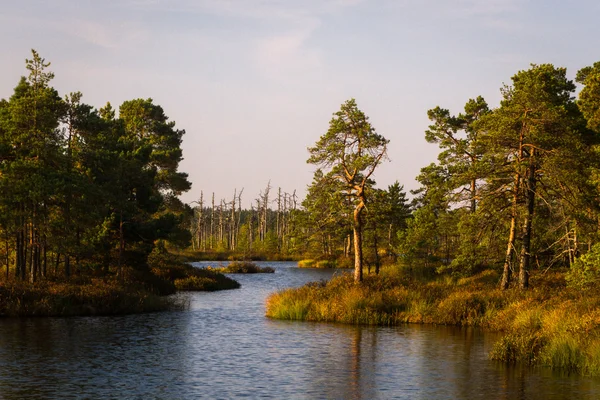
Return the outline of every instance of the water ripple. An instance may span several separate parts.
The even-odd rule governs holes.
[[[486,357],[494,337],[475,330],[414,325],[395,328],[362,327],[269,320],[264,317],[264,303],[266,296],[276,290],[330,277],[332,271],[295,268],[295,263],[261,263],[276,268],[275,274],[235,275],[242,285],[240,290],[211,293],[179,294],[189,300],[190,310],[129,316],[0,320],[0,399],[194,399],[198,398],[225,399],[237,398],[310,399],[600,399],[600,382],[594,379],[558,375],[543,369],[510,368],[490,361]]]

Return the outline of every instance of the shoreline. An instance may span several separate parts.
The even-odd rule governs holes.
[[[298,288],[288,289],[271,294],[266,301],[266,317],[275,319],[340,323],[358,325],[396,326],[408,323],[473,327],[502,334],[490,353],[491,358],[502,362],[544,366],[584,375],[600,376],[600,290],[579,291],[566,286],[564,275],[559,272],[539,273],[531,274],[532,289],[523,292],[514,287],[505,291],[498,289],[499,271],[486,270],[472,277],[456,279],[446,276],[431,278],[417,277],[408,268],[392,267],[384,269],[380,275],[366,275],[363,284],[355,284],[350,274],[345,274],[326,282],[312,283]]]

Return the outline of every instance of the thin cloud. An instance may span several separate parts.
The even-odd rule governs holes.
[[[70,20],[68,25],[58,22],[51,23],[57,31],[76,37],[85,42],[107,49],[115,49],[126,48],[140,44],[149,39],[150,35],[149,31],[141,26],[130,22],[124,23],[105,23],[83,19]]]
[[[256,19],[289,19],[293,20],[307,18],[334,13],[349,7],[353,7],[366,0],[307,0],[300,2],[294,2],[287,0],[128,0],[121,3],[123,7],[139,9],[146,9],[151,8],[166,11],[182,11],[200,13],[205,13],[223,16],[232,16]]]
[[[255,59],[256,64],[259,70],[266,76],[283,80],[288,80],[300,73],[305,73],[311,70],[315,70],[321,67],[322,63],[318,50],[307,47],[306,42],[313,30],[309,28],[308,29],[286,33],[269,37],[258,42]]]

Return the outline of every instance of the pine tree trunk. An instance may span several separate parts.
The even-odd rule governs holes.
[[[237,191],[235,188],[234,193],[234,195],[232,201],[232,207],[230,215],[231,220],[229,225],[230,233],[229,231],[230,243],[230,250],[235,250],[235,225],[236,217],[235,219],[236,203],[236,199]]]
[[[43,253],[42,274],[42,277],[46,278],[47,276],[47,238],[45,233],[43,236],[43,245],[42,249]]]
[[[57,276],[58,274],[59,266],[60,262],[60,258],[61,254],[60,253],[56,253],[56,260],[55,264],[54,275]]]
[[[25,281],[27,272],[27,256],[28,250],[27,243],[26,239],[28,234],[27,225],[23,220],[23,224],[21,234],[21,268],[20,273],[21,281]]]
[[[355,263],[354,278],[355,282],[362,282],[363,278],[363,273],[362,269],[363,265],[362,242],[362,224],[361,215],[362,211],[365,205],[361,198],[359,203],[356,207],[354,211],[354,215],[353,234],[354,238],[355,258]]]
[[[470,209],[471,213],[475,213],[477,205],[476,200],[476,179],[472,179],[470,183],[471,197],[471,202]]]
[[[374,235],[374,242],[375,262],[375,274],[378,275],[380,270],[380,260],[378,250],[378,238],[377,231],[375,228]]]
[[[527,212],[523,226],[523,242],[519,272],[519,285],[522,290],[529,288],[529,272],[531,261],[531,246],[532,226],[534,213],[536,186],[536,170],[534,158],[534,149],[532,149],[530,159],[530,164],[528,168],[526,206]]]
[[[121,210],[120,214],[119,229],[119,253],[118,258],[117,275],[121,278],[123,277],[122,270],[125,242],[124,238],[123,219],[123,214]],[[65,256],[65,264],[67,260],[67,256]]]
[[[351,253],[352,241],[352,235],[350,234],[348,234],[345,241],[344,254],[345,257],[349,257]]]
[[[508,241],[504,265],[502,278],[500,286],[502,290],[507,290],[510,284],[512,271],[511,266],[515,247],[516,233],[516,223],[518,207],[520,180],[520,174],[516,173],[514,178],[513,197],[511,211],[511,221]]]
[[[65,277],[68,278],[71,276],[70,258],[69,254],[66,253],[64,256],[64,267]]]
[[[5,233],[5,251],[6,251],[5,255],[6,259],[5,258],[6,264],[6,278],[8,281],[9,277],[9,265],[10,261],[9,250],[9,239],[8,230],[6,230]]]
[[[30,247],[31,251],[29,255],[30,261],[30,283],[35,283],[37,278],[37,262],[36,264],[37,259],[36,250],[37,248],[35,244],[36,239],[35,236],[35,230],[33,221],[34,219],[32,215],[32,221],[31,228],[29,233],[30,241]]]

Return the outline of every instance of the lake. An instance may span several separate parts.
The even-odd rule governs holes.
[[[542,368],[536,369],[510,367],[488,360],[487,354],[497,336],[474,329],[413,325],[397,327],[358,327],[335,324],[311,323],[270,320],[264,317],[264,302],[268,294],[280,289],[329,278],[336,272],[330,270],[300,269],[292,262],[266,262],[258,264],[275,268],[275,274],[234,275],[243,286],[239,290],[177,294],[190,304],[185,311],[106,317],[0,319],[0,399],[197,399],[264,398],[287,399],[600,399],[600,380],[559,374]],[[219,266],[218,262],[200,262],[197,266]]]

